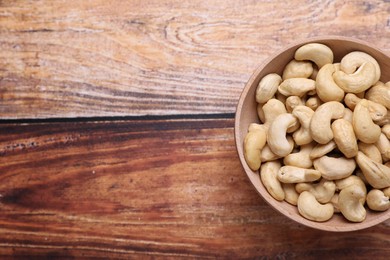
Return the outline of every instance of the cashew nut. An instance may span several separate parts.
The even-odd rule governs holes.
[[[381,75],[381,72],[380,67],[378,63],[375,58],[374,58],[370,55],[364,52],[358,51],[354,51],[349,53],[343,57],[340,63],[340,69],[345,72],[345,73],[350,74],[354,73],[360,66],[366,62],[370,62],[374,64],[375,68],[375,75],[374,82],[378,81]]]
[[[313,142],[308,144],[304,145],[302,145],[300,151],[296,153],[291,153],[285,157],[284,156],[283,163],[286,165],[294,166],[302,168],[308,168],[312,167],[313,163],[311,159],[310,158],[310,154],[314,146]]]
[[[338,149],[348,158],[353,158],[351,157],[357,156],[356,155],[358,151],[358,146],[355,134],[351,123],[344,119],[336,119],[332,124],[332,129],[334,137],[334,140],[337,145]]]
[[[257,114],[259,118],[262,123],[265,123],[265,117],[263,109],[263,105],[265,104],[257,104]]]
[[[282,183],[282,185],[285,195],[285,201],[291,204],[292,205],[297,205],[297,203],[299,195],[296,191],[295,188],[295,184],[291,183]]]
[[[310,125],[311,119],[314,113],[314,111],[309,108],[305,106],[296,106],[292,112],[292,113],[299,121],[301,126],[297,131],[293,133],[293,138],[296,144],[299,145],[303,145],[308,144],[313,141],[310,131]]]
[[[343,70],[337,71],[333,74],[334,80],[339,87],[348,93],[359,93],[364,91],[371,87],[375,83],[376,73],[374,64],[370,62],[366,62],[361,65],[357,71],[352,74],[346,74]]]
[[[309,169],[301,168],[293,166],[284,166],[279,169],[278,174],[278,180],[284,183],[291,183],[310,182],[315,181],[321,178],[321,173],[318,171],[313,169]]]
[[[325,179],[321,179],[320,183],[315,184],[309,183],[300,183],[296,184],[295,188],[298,193],[302,193],[304,191],[308,191],[313,194],[318,202],[322,203],[326,203],[330,202],[331,199],[335,193],[336,189],[336,186],[334,182]]]
[[[287,111],[284,104],[280,101],[276,99],[271,99],[263,105],[262,109],[264,113],[264,124],[268,125],[269,126],[273,121],[276,117],[282,114],[287,113]]]
[[[340,179],[335,181],[336,189],[336,190],[340,191],[350,186],[357,186],[366,193],[366,187],[364,181],[359,177],[355,175],[351,175],[347,177],[342,179]],[[364,204],[364,200],[362,200],[361,203]]]
[[[359,151],[356,157],[355,158],[358,165],[363,173],[364,176],[368,183],[373,187],[379,189],[385,188],[390,186],[390,168],[382,164],[376,162],[371,159]]]
[[[366,216],[366,210],[364,207],[364,203],[366,196],[366,191],[362,189],[359,185],[350,185],[340,191],[338,201],[339,208],[341,212],[345,218],[352,222],[361,222],[365,220]]]
[[[385,135],[386,134],[381,133],[378,140],[375,144],[378,149],[379,150],[383,161],[386,162],[390,159],[390,142]]]
[[[259,103],[264,103],[271,99],[275,94],[277,90],[279,85],[282,81],[282,79],[279,75],[275,73],[270,73],[272,74],[268,74],[261,79],[256,90],[256,101]]]
[[[278,161],[271,161],[265,163],[261,165],[260,172],[260,177],[263,184],[272,197],[279,201],[280,201],[284,200],[285,196],[284,191],[281,185],[281,184],[277,178],[277,174],[279,170],[281,167],[281,163]]]
[[[389,197],[385,195],[383,191],[377,189],[373,189],[368,192],[366,200],[367,202],[368,207],[372,210],[379,211],[385,211],[389,209],[390,208],[390,204]]]
[[[315,96],[308,98],[305,104],[306,106],[310,108],[314,111],[322,104],[323,104],[323,103],[318,96]]]
[[[382,133],[384,133],[389,140],[390,138],[390,124],[385,124],[387,125],[382,126],[381,131],[382,129]]]
[[[261,154],[261,150],[264,146],[266,142],[266,131],[258,129],[259,130],[253,130],[248,132],[244,140],[244,156],[246,161],[248,165],[253,171],[257,171],[260,167],[261,163],[260,156]]]
[[[282,76],[283,80],[290,78],[307,78],[311,76],[313,72],[313,67],[311,62],[307,61],[299,61],[292,59],[286,66],[283,71]]]
[[[390,187],[388,187],[382,190],[385,196],[390,197]]]
[[[380,151],[375,144],[368,144],[361,142],[359,142],[358,145],[359,151],[363,152],[365,155],[374,161],[378,163],[382,164],[382,156]]]
[[[348,108],[344,108],[344,114],[343,119],[344,119],[351,123],[352,125],[353,118],[353,114],[352,110],[351,110]]]
[[[344,157],[341,157],[337,158],[326,156],[322,157],[314,160],[313,164],[315,169],[321,172],[322,177],[328,180],[336,180],[348,177],[352,174],[356,167],[356,164],[354,159],[348,159]]]
[[[323,44],[317,43],[310,43],[302,46],[296,50],[294,57],[295,59],[300,61],[303,60],[309,60],[313,62],[320,68],[326,64],[331,63],[333,63],[333,57],[334,59],[333,51],[327,46]]]
[[[286,108],[288,113],[291,113],[295,107],[299,106],[303,106],[304,104],[304,103],[300,97],[296,96],[289,96],[286,100]]]
[[[390,85],[386,83],[386,84],[381,83],[383,82],[379,82],[376,84],[368,90],[365,96],[367,99],[377,103],[381,104],[387,108],[388,109],[390,109]]]
[[[317,144],[313,149],[310,154],[310,159],[314,160],[315,159],[321,157],[335,149],[337,146],[335,142],[333,141],[331,141],[326,144]]]
[[[376,124],[380,126],[383,126],[387,124],[390,124],[390,113],[388,109],[387,112],[387,113],[383,119],[375,121]]]
[[[273,150],[270,149],[268,144],[266,144],[261,151],[261,157],[260,155],[261,162],[266,162],[275,160],[280,158],[282,158],[271,151]],[[292,141],[292,147],[294,144],[292,139],[290,136],[290,140]],[[289,140],[289,137],[288,138]]]
[[[384,119],[387,113],[387,109],[382,105],[378,103],[368,100],[367,101],[367,106],[371,117],[374,121],[378,121]],[[347,106],[352,110],[354,110],[356,106],[362,99],[358,97],[354,94],[353,93],[349,93],[345,96],[344,100]]]
[[[307,191],[304,191],[299,195],[297,204],[299,213],[304,217],[310,220],[316,221],[319,222],[323,222],[328,220],[333,216],[334,212],[334,208],[332,204],[330,203],[324,204],[320,204],[316,199],[314,195]]]
[[[316,90],[317,94],[321,100],[325,102],[332,101],[342,101],[344,97],[344,90],[339,87],[334,81],[333,76],[334,71],[335,73],[335,68],[333,64],[325,64],[319,71],[317,75],[316,82]]]
[[[353,128],[357,138],[363,142],[368,143],[374,143],[378,140],[381,133],[381,128],[373,122],[369,112],[368,105],[368,100],[362,99],[356,106],[353,113]]]
[[[298,120],[291,114],[286,113],[278,116],[271,124],[269,128],[267,138],[267,142],[272,151],[276,154],[282,157],[286,156],[286,155],[290,154],[293,149],[293,146],[291,146],[286,137],[286,132],[289,127],[294,124]]]
[[[305,95],[307,92],[315,89],[315,81],[310,79],[304,78],[290,78],[285,80],[279,85],[278,89],[279,93],[280,93],[285,96],[297,96],[301,97]]]
[[[339,194],[337,193],[335,193],[332,197],[330,201],[331,205],[332,204],[334,208],[334,212],[336,213],[340,213],[339,205],[338,204]]]
[[[333,139],[333,133],[331,128],[330,123],[332,119],[338,119],[344,116],[344,106],[339,102],[334,101],[330,101],[321,105],[314,113],[311,120],[310,125],[310,129],[313,139],[317,142],[321,144],[325,144]]]

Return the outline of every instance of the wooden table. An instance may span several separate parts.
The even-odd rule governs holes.
[[[261,199],[249,182],[238,160],[233,133],[235,106],[245,83],[255,68],[272,53],[296,40],[314,36],[331,35],[352,36],[369,42],[390,53],[390,5],[389,1],[169,1],[48,1],[0,0],[0,256],[14,258],[34,257],[39,259],[92,257],[113,258],[195,257],[210,258],[272,258],[388,259],[390,255],[390,220],[369,229],[347,233],[322,232],[299,225],[278,213]]]

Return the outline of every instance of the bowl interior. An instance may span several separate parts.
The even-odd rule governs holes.
[[[335,58],[333,62],[339,62],[343,56],[352,51],[363,51],[373,56],[378,62],[381,68],[381,81],[384,82],[390,81],[390,57],[374,47],[371,47],[366,43],[362,41],[343,37],[331,37],[327,38],[315,38],[298,42],[275,54],[269,58],[255,71],[243,90],[237,106],[235,121],[235,137],[238,154],[243,167],[251,182],[260,194],[270,205],[283,214],[296,221],[307,226],[323,230],[334,231],[350,231],[362,229],[375,225],[390,218],[390,210],[383,212],[375,212],[368,209],[366,220],[361,223],[352,223],[348,221],[340,214],[335,214],[331,220],[321,223],[308,220],[300,216],[296,206],[291,205],[286,202],[280,202],[272,198],[262,184],[258,173],[251,170],[246,163],[243,154],[243,141],[247,132],[249,125],[254,122],[259,123],[259,121],[256,110],[255,91],[261,78],[270,73],[276,73],[281,74],[285,66],[293,57],[296,49],[302,45],[311,42],[316,42],[325,44],[333,50]]]

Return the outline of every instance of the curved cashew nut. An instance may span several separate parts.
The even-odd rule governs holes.
[[[314,111],[322,104],[323,104],[322,100],[317,96],[313,96],[309,98],[308,98],[305,104],[306,106],[310,108]]]
[[[390,124],[385,124],[381,129],[382,133],[384,133],[389,140],[390,138]]]
[[[316,90],[317,94],[321,100],[325,102],[332,101],[342,101],[344,97],[344,90],[339,87],[334,81],[333,76],[334,71],[335,73],[335,66],[332,64],[325,64],[319,71],[317,75],[316,82]]]
[[[310,182],[315,181],[321,178],[321,173],[317,170],[301,168],[293,166],[284,166],[279,169],[277,177],[278,177],[279,181],[280,181],[284,183],[291,183]]]
[[[334,101],[330,101],[321,105],[314,113],[311,120],[310,125],[310,129],[313,139],[317,142],[321,144],[325,144],[333,139],[333,134],[332,130],[330,126],[330,121],[333,119],[337,119],[343,117],[344,113],[344,106],[339,102]]]
[[[244,156],[246,161],[248,165],[253,171],[257,171],[260,168],[261,162],[260,158],[261,154],[261,150],[264,146],[266,142],[266,131],[258,129],[256,129],[248,132],[244,140]]]
[[[382,164],[382,156],[380,151],[376,145],[374,144],[368,144],[361,142],[359,142],[358,145],[358,150],[362,152],[368,157],[374,161],[378,163]]]
[[[345,189],[345,188],[353,185],[355,186],[359,186],[359,190],[360,188],[365,193],[367,192],[365,183],[364,182],[361,178],[355,175],[349,175],[351,176],[341,179],[335,181],[336,189],[337,190],[339,191]],[[361,202],[363,205],[365,201],[363,200]]]
[[[260,177],[263,184],[272,197],[277,200],[280,201],[284,200],[285,196],[283,188],[282,188],[281,184],[277,178],[277,174],[279,170],[281,167],[281,163],[278,161],[270,161],[272,162],[267,162],[261,165],[260,172]]]
[[[264,104],[262,108],[264,115],[264,124],[268,125],[269,126],[277,116],[287,113],[284,103],[276,99],[271,99],[266,103]]]
[[[381,83],[383,82],[378,82],[378,83],[371,87],[367,92],[365,96],[367,99],[377,103],[381,104],[387,108],[388,109],[390,109],[390,85],[386,83],[386,84]]]
[[[316,199],[314,195],[307,191],[304,191],[299,195],[297,204],[299,213],[304,217],[310,220],[316,221],[319,222],[323,222],[328,220],[333,216],[334,212],[334,208],[332,204],[330,203],[324,204],[320,204]]]
[[[314,160],[313,164],[315,169],[321,172],[322,177],[328,180],[336,180],[348,177],[352,174],[356,167],[356,164],[354,159],[348,159],[344,157],[337,158],[326,156],[322,157]]]
[[[390,142],[385,135],[386,134],[381,133],[378,140],[375,144],[378,149],[379,150],[383,161],[386,162],[390,159]]]
[[[374,58],[370,55],[364,52],[358,51],[354,51],[349,53],[343,57],[340,63],[340,69],[345,72],[345,73],[350,74],[354,73],[362,64],[366,62],[370,62],[374,64],[375,66],[375,80],[373,81],[377,82],[380,79],[381,73],[380,67],[378,63],[375,58]]]
[[[368,183],[373,187],[379,189],[385,188],[390,186],[390,168],[382,164],[376,162],[371,159],[359,151],[356,157],[355,158],[358,165],[363,173],[364,176]]]
[[[334,182],[325,179],[321,179],[320,183],[315,184],[309,183],[300,183],[296,184],[295,188],[298,193],[302,193],[304,191],[308,191],[313,194],[317,201],[321,203],[326,203],[330,202],[336,190],[336,186]]]
[[[270,73],[263,77],[260,81],[256,90],[256,101],[259,103],[264,103],[271,99],[275,94],[277,90],[279,85],[282,81],[282,77],[275,73]]]
[[[307,61],[299,61],[292,59],[286,66],[283,71],[282,76],[283,80],[290,78],[308,78],[312,75],[313,71],[313,66],[311,62]]]
[[[300,97],[296,96],[289,96],[286,100],[286,108],[288,113],[291,113],[295,107],[300,106],[304,106],[304,102],[303,101]]]
[[[351,123],[344,119],[337,119],[332,123],[331,127],[333,132],[334,138],[335,144],[336,142],[338,149],[348,158],[350,158],[355,157],[358,151],[358,146],[356,137]]]
[[[320,68],[329,63],[333,63],[333,57],[334,59],[333,51],[327,46],[323,44],[317,43],[310,43],[302,46],[296,50],[294,57],[295,59],[300,61],[303,60],[309,60],[313,62]]]
[[[298,121],[292,114],[285,113],[278,116],[270,125],[267,137],[267,142],[272,151],[276,154],[282,157],[286,156],[286,155],[290,154],[293,149],[293,146],[291,146],[286,137],[286,133],[288,128],[292,125]]]
[[[375,83],[376,83],[375,79],[376,75],[375,66],[372,62],[366,62],[361,65],[357,71],[352,74],[347,74],[341,70],[340,71],[336,71],[333,75],[334,80],[339,87],[348,93],[359,93],[364,91],[371,87]]]
[[[301,97],[305,95],[306,93],[310,91],[315,90],[315,81],[311,79],[303,78],[290,78],[285,80],[279,85],[278,90],[282,95],[287,96],[297,96]]]
[[[387,115],[387,111],[386,107],[378,103],[368,100],[367,101],[367,106],[371,117],[374,121],[378,121],[383,119]],[[356,106],[362,99],[360,98],[356,95],[352,93],[348,93],[345,97],[344,100],[346,105],[352,110],[354,110]]]
[[[310,154],[310,159],[314,160],[315,159],[323,156],[335,149],[337,146],[335,142],[333,141],[331,141],[326,144],[317,144],[313,149]]]
[[[389,209],[390,207],[390,202],[389,197],[385,195],[383,191],[377,189],[373,189],[368,192],[366,200],[369,208],[376,211],[385,211]]]
[[[282,183],[282,185],[285,195],[285,201],[291,204],[292,205],[297,205],[298,197],[299,197],[299,193],[296,192],[295,188],[295,184],[291,183]]]
[[[314,111],[308,107],[304,106],[296,106],[292,112],[292,113],[299,121],[301,126],[297,131],[293,133],[293,138],[297,145],[303,145],[308,144],[313,141],[313,139],[310,132],[310,123],[312,118],[314,114]]]
[[[369,112],[368,105],[368,100],[362,99],[356,106],[353,113],[353,128],[357,138],[363,142],[368,143],[374,143],[378,140],[381,133],[381,128],[373,122]]]
[[[302,145],[300,151],[296,153],[292,153],[284,157],[283,161],[284,165],[296,166],[297,167],[304,168],[308,168],[312,167],[313,163],[311,159],[310,158],[310,154],[314,146],[313,142],[308,144],[304,145]]]
[[[366,211],[364,207],[364,201],[366,197],[366,193],[364,189],[363,191],[359,185],[350,185],[340,191],[338,201],[339,208],[344,217],[350,221],[355,222],[363,222],[366,217]]]

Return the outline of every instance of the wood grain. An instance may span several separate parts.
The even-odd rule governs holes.
[[[340,259],[386,259],[390,253],[390,221],[369,229],[348,233],[331,233],[310,229],[293,222],[275,211],[260,198],[248,180],[238,160],[233,138],[233,119],[174,119],[170,120],[148,120],[62,123],[12,124],[0,125],[0,256],[51,258],[95,257],[108,258],[200,257],[205,258],[270,258],[285,259],[294,257],[309,259],[327,258]]]
[[[231,1],[214,0],[210,1],[105,1],[101,0],[93,1],[25,1],[0,0],[0,117],[4,119],[21,118],[37,118],[156,115],[220,113],[233,113],[241,90],[258,64],[274,52],[297,40],[323,35],[338,35],[354,37],[365,40],[388,52],[390,48],[390,21],[389,17],[390,5],[389,1]]]

